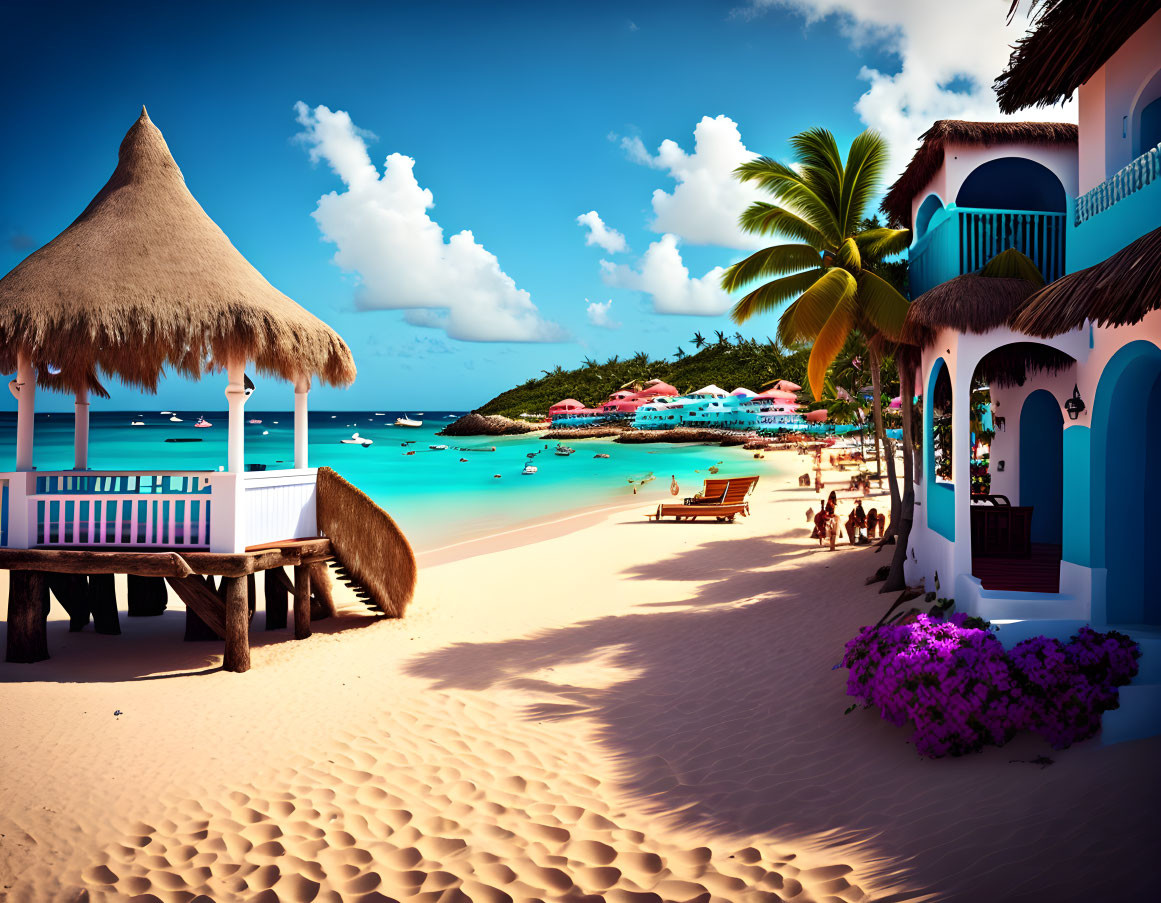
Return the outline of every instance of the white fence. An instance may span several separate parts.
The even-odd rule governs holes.
[[[236,474],[217,472],[104,472],[85,471],[17,472],[0,475],[0,485],[4,484],[0,542],[12,548],[58,548],[181,549],[237,552],[253,544],[318,535],[316,516],[316,472],[313,468]]]

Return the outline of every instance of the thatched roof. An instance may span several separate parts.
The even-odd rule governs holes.
[[[153,390],[165,365],[196,378],[235,359],[246,359],[259,371],[291,379],[307,374],[337,386],[354,381],[355,367],[348,347],[331,328],[276,289],[239,253],[191,195],[163,137],[144,109],[121,143],[117,167],[106,185],[68,228],[0,279],[0,370],[12,372],[18,350],[27,352],[42,375],[52,364],[61,371],[45,384],[68,391],[91,384],[95,367],[130,384]]]
[[[1040,0],[1031,31],[1015,45],[1006,70],[999,76],[994,85],[1002,111],[1009,114],[1030,106],[1048,106],[1068,100],[1077,87],[1087,82],[1132,35],[1161,8],[1161,0]],[[1013,0],[1013,11],[1019,1]]]
[[[1101,326],[1120,326],[1139,322],[1146,314],[1161,307],[1161,227],[1133,242],[1100,263],[1064,276],[1033,294],[1011,318],[1012,328],[1030,335],[1044,337],[1055,336],[1079,327],[1087,320]]]
[[[931,345],[941,329],[981,334],[1006,324],[1014,311],[1038,289],[1038,284],[1021,278],[1001,278],[972,273],[959,276],[938,285],[918,297],[909,305],[902,333],[902,342],[922,348]]]
[[[881,205],[891,225],[897,228],[911,228],[911,205],[914,198],[931,180],[943,165],[945,149],[948,144],[970,144],[984,146],[1018,143],[1038,145],[1075,144],[1077,140],[1077,125],[1068,123],[1019,122],[975,122],[959,120],[938,120],[920,137],[921,143],[907,167],[888,191]],[[955,199],[944,199],[948,204]]]
[[[975,374],[978,379],[993,387],[1004,387],[1023,384],[1030,372],[1050,373],[1054,374],[1067,369],[1076,362],[1071,356],[1052,347],[1034,342],[1018,342],[1002,346],[988,353],[978,363]]]

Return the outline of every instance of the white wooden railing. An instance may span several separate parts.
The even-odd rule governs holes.
[[[15,472],[0,475],[0,542],[12,548],[179,549],[237,552],[253,544],[318,535],[316,516],[316,469],[296,469],[245,473],[89,471]]]

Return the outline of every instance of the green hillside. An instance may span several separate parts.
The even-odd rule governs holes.
[[[499,395],[478,409],[480,413],[517,417],[523,413],[545,414],[552,404],[570,396],[592,407],[603,403],[610,394],[634,382],[642,384],[651,379],[661,379],[684,393],[714,383],[729,391],[741,385],[760,392],[763,385],[778,379],[787,379],[804,386],[809,349],[791,352],[770,341],[764,343],[722,336],[693,354],[673,359],[652,360],[644,352],[623,360],[615,357],[603,363],[588,359],[575,369],[567,370],[560,366]]]

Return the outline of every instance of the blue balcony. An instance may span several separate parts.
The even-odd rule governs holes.
[[[1076,199],[1068,248],[1068,271],[1072,272],[1100,262],[1141,236],[1161,226],[1161,144],[1138,157],[1104,182]]]
[[[1065,246],[1066,214],[1035,211],[972,208],[950,205],[936,212],[923,235],[909,250],[910,272],[910,290],[912,298],[953,277],[978,270],[997,254],[1009,248],[1015,248],[1031,258],[1048,282],[1058,278],[1065,273]]]

